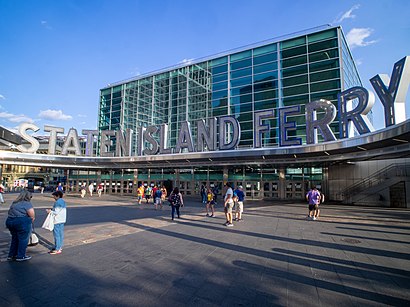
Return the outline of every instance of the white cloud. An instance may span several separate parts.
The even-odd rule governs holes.
[[[84,118],[88,116],[83,114],[81,114],[76,115],[80,118]]]
[[[360,5],[359,4],[355,4],[351,9],[344,13],[339,14],[340,18],[339,16],[335,21],[335,23],[339,23],[346,19],[353,19],[357,16],[353,14],[353,11],[359,9],[360,7]]]
[[[34,120],[27,116],[23,114],[18,115],[6,112],[0,112],[0,118],[2,118],[14,123],[26,122],[33,123],[34,121]]]
[[[2,100],[6,99],[5,96],[4,96],[0,94],[0,100]]]
[[[72,116],[64,114],[61,110],[47,110],[43,111],[40,111],[39,115],[38,115],[41,119],[54,120],[64,120],[64,121],[73,119],[72,118]]]
[[[357,66],[358,64],[358,66],[363,64],[363,63],[362,59],[356,59],[355,62]]]
[[[183,60],[178,63],[182,64],[191,64],[194,59],[183,59]]]
[[[48,22],[44,20],[42,20],[41,23],[41,25],[45,28],[49,30],[53,29],[51,28],[53,27],[49,26]]]
[[[360,47],[364,47],[372,44],[378,42],[375,40],[365,41],[372,34],[373,30],[374,29],[368,28],[352,28],[346,36],[347,41],[350,47],[351,48]]]

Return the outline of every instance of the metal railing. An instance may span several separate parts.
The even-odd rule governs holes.
[[[340,193],[341,198],[349,202],[351,201],[353,195],[356,195],[370,188],[378,185],[384,182],[389,179],[397,177],[410,177],[410,164],[392,164],[374,173],[368,177],[356,183],[349,186]]]

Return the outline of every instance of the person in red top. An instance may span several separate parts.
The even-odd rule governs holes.
[[[4,187],[1,183],[0,185],[0,202],[1,204],[5,203],[3,195],[4,191]]]

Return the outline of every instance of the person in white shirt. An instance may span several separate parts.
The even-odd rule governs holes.
[[[226,226],[231,227],[233,226],[232,219],[232,210],[234,205],[233,198],[233,190],[230,184],[231,183],[226,183],[226,186],[227,188],[224,200],[224,208],[226,219],[227,220],[225,224]]]

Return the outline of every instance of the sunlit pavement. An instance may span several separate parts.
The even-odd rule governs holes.
[[[65,246],[62,254],[50,256],[47,252],[53,241],[52,233],[40,228],[46,216],[45,209],[52,206],[53,200],[49,194],[35,194],[33,201],[36,211],[35,229],[40,238],[40,244],[27,250],[32,260],[19,263],[6,261],[10,236],[4,225],[9,204],[18,194],[5,194],[7,203],[0,206],[0,230],[0,306],[113,306],[320,306],[371,306],[383,305],[404,306],[410,304],[410,210],[385,208],[345,207],[334,204],[323,204],[319,221],[306,220],[307,204],[291,203],[247,201],[245,205],[244,221],[235,223],[231,228],[222,225],[225,221],[221,206],[217,207],[216,218],[207,217],[198,198],[187,199],[181,218],[172,223],[169,208],[166,204],[162,210],[155,210],[152,204],[137,205],[135,198],[105,195],[81,198],[77,195],[65,196],[68,206],[68,219],[65,228]]]

